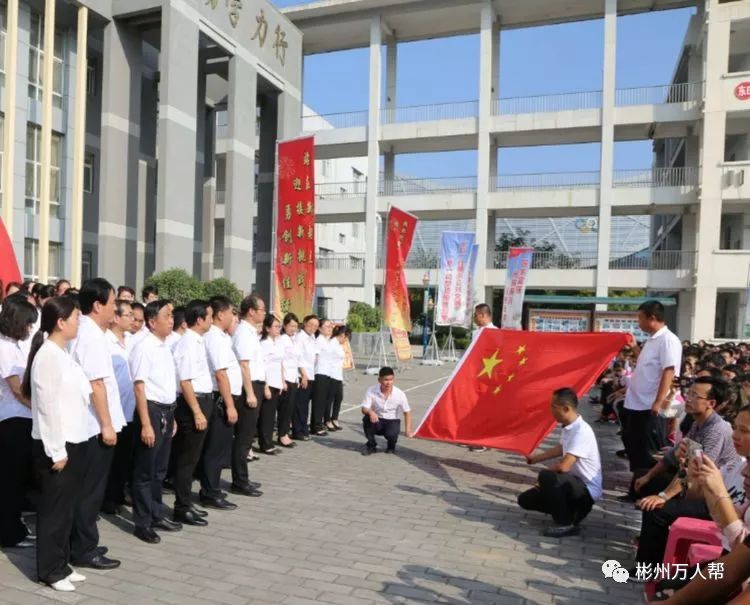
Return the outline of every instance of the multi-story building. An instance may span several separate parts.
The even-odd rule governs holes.
[[[329,277],[343,284],[362,283],[366,300],[372,303],[382,275],[378,224],[391,204],[412,212],[425,221],[470,221],[480,244],[477,285],[488,300],[505,282],[505,254],[494,252],[499,221],[558,218],[580,220],[583,233],[595,232],[595,242],[589,254],[553,255],[530,273],[529,288],[592,291],[604,297],[614,290],[637,289],[673,296],[678,302],[672,322],[684,338],[738,337],[745,309],[750,263],[750,164],[748,156],[750,121],[750,0],[582,0],[572,3],[483,0],[451,2],[436,0],[344,0],[315,2],[283,10],[303,34],[304,54],[369,48],[369,104],[362,111],[323,116],[329,127],[320,129],[320,120],[303,118],[302,131],[316,134],[317,158],[366,157],[369,176],[384,171],[377,183],[372,177],[360,195],[320,200],[317,220],[364,221],[366,250],[362,265]],[[504,98],[499,63],[499,44],[505,30],[594,19],[603,19],[603,83],[600,90],[519,98]],[[396,79],[399,43],[477,33],[480,41],[476,63],[464,68],[479,70],[480,80],[475,102],[400,107]],[[618,88],[615,77],[618,17],[644,12],[686,7],[695,7],[674,77],[658,86]],[[497,166],[498,148],[597,142],[600,146],[600,169],[592,173],[502,174]],[[395,175],[395,159],[399,154],[475,149],[477,158],[475,175],[465,178],[420,180],[411,184]],[[657,159],[638,170],[614,170],[615,142],[652,139]],[[641,250],[618,250],[617,224],[624,217],[640,217],[648,235]],[[428,267],[411,264],[406,276],[411,286],[420,286]]]

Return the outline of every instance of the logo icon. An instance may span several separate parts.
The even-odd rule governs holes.
[[[615,582],[623,584],[627,582],[630,576],[628,570],[621,566],[617,560],[607,560],[602,565],[602,572],[605,578],[612,578]]]

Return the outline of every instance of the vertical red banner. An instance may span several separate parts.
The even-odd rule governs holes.
[[[276,250],[274,277],[275,289],[274,312],[280,317],[289,312],[295,313],[300,319],[312,311],[315,292],[315,222],[314,137],[306,137],[278,143],[278,160]]]
[[[390,328],[396,328],[407,332],[411,331],[410,306],[407,283],[404,271],[407,259],[413,240],[418,219],[413,215],[392,206],[388,216],[386,235],[386,263],[383,300],[385,325]]]

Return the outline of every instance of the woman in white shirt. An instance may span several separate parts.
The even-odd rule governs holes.
[[[22,394],[22,381],[27,362],[22,343],[28,336],[38,316],[36,308],[23,297],[11,296],[5,300],[0,315],[0,460],[13,462],[0,465],[0,484],[5,492],[0,501],[0,547],[30,548],[34,543],[26,539],[29,533],[21,518],[25,493],[31,482],[32,451],[31,428],[31,401]]]
[[[274,455],[280,451],[273,445],[273,431],[276,420],[277,409],[280,395],[286,387],[283,377],[283,369],[282,365],[283,355],[282,345],[280,340],[281,324],[275,316],[269,315],[264,319],[260,345],[266,373],[266,384],[268,391],[264,400],[261,404],[258,422],[258,441],[260,450],[265,454]]]
[[[312,399],[312,405],[310,423],[310,430],[313,435],[318,436],[324,436],[328,434],[325,429],[324,420],[328,404],[330,391],[330,379],[326,370],[322,352],[327,346],[331,338],[333,327],[331,320],[325,318],[320,320],[319,332],[315,341],[316,347],[315,378]]]
[[[303,329],[298,331],[294,339],[295,343],[300,347],[300,382],[296,393],[293,417],[293,431],[292,438],[296,440],[308,441],[310,432],[309,418],[310,412],[310,403],[313,393],[315,373],[316,345],[315,335],[318,329],[319,321],[316,315],[308,315],[303,322]]]
[[[283,379],[285,383],[285,390],[280,396],[278,410],[278,444],[283,447],[290,448],[295,447],[296,443],[290,437],[293,408],[295,404],[300,372],[300,362],[302,354],[301,346],[295,339],[299,323],[297,316],[290,312],[283,318],[283,333],[279,339],[282,352],[282,359]]]
[[[23,394],[31,399],[32,419],[32,447],[35,469],[40,485],[40,494],[37,511],[37,568],[39,581],[59,591],[72,592],[76,587],[71,583],[86,580],[69,566],[70,538],[76,505],[86,469],[85,446],[89,436],[88,425],[91,386],[82,369],[67,352],[66,345],[77,336],[80,313],[74,300],[68,297],[57,297],[48,300],[42,310],[40,329],[33,339],[23,383]]]
[[[334,329],[332,337],[325,348],[321,351],[320,358],[322,363],[329,378],[329,389],[325,411],[325,425],[328,431],[338,431],[343,429],[338,422],[341,405],[343,400],[343,367],[345,356],[344,346],[352,331],[347,326],[341,325]]]

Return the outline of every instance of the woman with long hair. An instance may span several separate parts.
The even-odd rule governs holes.
[[[327,397],[327,404],[325,410],[325,426],[328,431],[338,431],[343,430],[338,421],[343,395],[343,367],[345,356],[344,346],[352,331],[345,325],[340,325],[333,330],[332,337],[325,348],[321,353],[321,357],[328,372],[329,380],[329,389]]]
[[[86,580],[69,566],[70,554],[70,537],[74,519],[74,512],[86,470],[85,445],[88,439],[88,424],[91,386],[82,369],[66,351],[66,345],[77,336],[80,313],[74,300],[67,297],[56,297],[47,301],[42,310],[41,325],[32,342],[23,383],[22,394],[31,399],[32,421],[32,449],[35,470],[40,484],[40,496],[37,509],[37,569],[39,581],[49,585],[55,590],[67,592],[75,590],[73,583]]]
[[[0,465],[0,482],[5,492],[0,501],[0,546],[24,548],[33,546],[33,542],[26,539],[29,533],[21,517],[25,493],[31,482],[32,448],[31,431],[32,427],[31,400],[22,393],[22,381],[28,359],[21,344],[28,336],[38,316],[36,308],[23,297],[11,296],[4,303],[0,312],[0,457],[5,463]]]
[[[321,318],[319,324],[318,334],[315,340],[315,367],[310,424],[311,435],[320,436],[327,435],[324,422],[330,389],[329,371],[326,367],[324,360],[323,352],[327,347],[332,335],[333,325],[332,320]]]
[[[266,379],[265,398],[261,405],[258,423],[258,440],[260,451],[269,455],[275,455],[280,451],[273,445],[273,431],[276,419],[279,398],[286,387],[283,378],[283,369],[282,365],[283,355],[282,345],[280,340],[281,324],[274,315],[270,314],[264,318],[261,336],[261,352],[263,357],[266,373]]]
[[[282,356],[283,378],[286,387],[279,400],[278,417],[278,444],[288,449],[296,446],[289,435],[291,428],[292,415],[296,400],[296,396],[300,375],[300,360],[302,352],[301,347],[295,338],[298,329],[299,321],[296,315],[289,312],[283,319],[283,333],[280,337],[280,345],[282,349]]]

